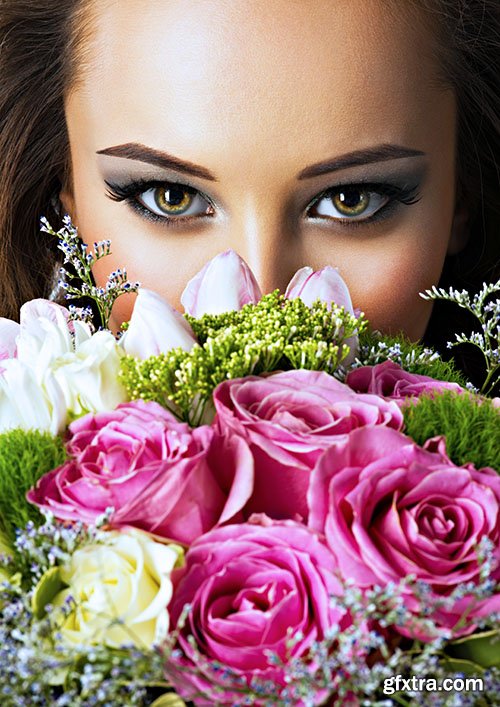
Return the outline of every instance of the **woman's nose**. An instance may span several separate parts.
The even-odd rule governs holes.
[[[264,294],[279,289],[284,292],[286,286],[294,272],[301,266],[300,259],[300,245],[297,237],[291,231],[279,214],[265,213],[255,208],[246,212],[236,228],[232,229],[231,247],[247,262]]]

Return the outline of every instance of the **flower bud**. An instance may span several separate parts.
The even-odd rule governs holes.
[[[259,286],[250,268],[235,251],[229,250],[216,256],[204,266],[202,270],[190,280],[180,297],[186,313],[198,318],[205,314],[217,314],[240,309],[246,304],[258,302],[262,296]]]
[[[138,294],[129,326],[119,342],[125,353],[143,359],[179,347],[188,352],[197,341],[187,320],[164,299],[152,291],[140,288]]]
[[[340,275],[337,268],[326,266],[320,270],[315,271],[310,267],[306,266],[298,270],[289,283],[286,290],[285,295],[288,299],[292,299],[300,297],[307,306],[311,306],[315,301],[319,299],[331,306],[333,304],[339,307],[343,307],[348,312],[352,314],[353,310],[351,298],[346,284]]]

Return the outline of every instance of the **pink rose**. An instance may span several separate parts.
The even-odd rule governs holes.
[[[446,596],[462,582],[478,583],[480,568],[475,547],[486,537],[493,545],[496,558],[500,559],[500,476],[490,468],[476,470],[472,465],[457,468],[445,454],[443,444],[431,439],[423,449],[401,433],[384,427],[356,429],[343,444],[332,447],[320,459],[312,474],[308,500],[310,507],[309,526],[324,533],[343,578],[353,580],[360,588],[396,582],[411,574],[431,587],[430,602]],[[476,617],[500,610],[500,594],[480,601],[469,596],[448,607],[435,609],[431,617],[439,630],[453,629],[464,611],[468,611],[469,626],[457,635],[471,630],[470,623]],[[406,603],[411,612],[418,608],[418,601],[408,588]],[[498,566],[493,577],[500,578]]]
[[[255,483],[254,492],[245,512],[263,512],[274,518],[293,518],[297,513],[306,519],[308,511],[306,497],[311,470],[324,450],[344,439],[351,430],[362,426],[385,425],[400,429],[404,420],[396,404],[371,395],[359,395],[326,373],[302,370],[294,370],[266,377],[250,377],[226,381],[219,385],[214,392],[214,400],[217,414],[215,423],[222,434],[242,436],[247,440],[255,460]]]
[[[92,524],[109,506],[115,509],[111,519],[112,526],[131,525],[188,544],[218,523],[238,518],[238,513],[248,500],[253,488],[253,459],[245,443],[242,439],[224,439],[207,425],[193,429],[186,424],[178,422],[171,414],[154,402],[135,401],[118,406],[116,410],[82,417],[70,425],[71,438],[66,446],[71,457],[65,464],[43,476],[34,488],[28,492],[28,500],[63,520],[79,520]]]
[[[170,615],[174,626],[187,603],[191,608],[186,623],[180,634],[178,643],[183,655],[168,663],[166,670],[178,693],[185,699],[196,697],[196,705],[210,707],[215,704],[230,707],[238,702],[237,688],[251,683],[252,679],[273,684],[277,696],[286,684],[283,667],[271,663],[268,653],[276,655],[282,660],[287,661],[287,640],[300,632],[301,638],[292,648],[290,658],[303,656],[314,642],[322,640],[330,627],[340,625],[341,629],[351,624],[350,618],[331,606],[330,597],[341,593],[342,589],[332,570],[333,564],[331,553],[317,535],[301,524],[291,521],[272,522],[264,516],[254,516],[251,523],[231,525],[211,531],[193,543],[186,556],[186,565],[170,606]],[[221,663],[233,676],[229,679],[204,665],[204,658]],[[323,704],[326,696],[319,691],[310,704]],[[189,634],[194,637],[197,651],[203,656],[200,662],[188,639]],[[264,699],[251,704],[264,705],[268,702]],[[224,688],[221,694],[215,691],[217,686]]]
[[[373,366],[366,366],[355,369],[347,375],[346,382],[355,392],[377,394],[388,399],[403,400],[409,397],[417,397],[425,393],[440,392],[446,390],[455,391],[459,393],[463,392],[463,388],[456,383],[440,381],[427,376],[407,372],[396,363],[392,361],[387,361]]]

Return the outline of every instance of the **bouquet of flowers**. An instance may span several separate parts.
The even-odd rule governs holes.
[[[2,706],[219,705],[492,705],[500,703],[500,409],[494,395],[500,372],[500,281],[471,297],[466,292],[430,290],[423,297],[450,299],[477,317],[481,332],[457,336],[452,345],[473,344],[483,352],[488,375],[479,392],[433,350],[372,331],[362,313],[354,309],[345,283],[334,268],[298,270],[284,293],[262,294],[248,266],[232,251],[216,257],[188,284],[182,296],[183,316],[157,295],[129,282],[125,271],[113,271],[105,288],[95,287],[90,274],[94,262],[110,253],[109,241],[85,246],[68,218],[57,235],[65,258],[60,284],[69,299],[83,296],[94,301],[101,327],[92,325],[92,310],[37,299],[22,306],[19,323],[0,319],[0,696]],[[107,327],[114,301],[126,292],[138,293],[132,316],[117,338]]]

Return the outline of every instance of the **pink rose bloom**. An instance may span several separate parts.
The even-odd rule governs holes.
[[[492,469],[477,470],[471,465],[457,468],[445,454],[443,441],[430,440],[425,448],[418,447],[411,439],[396,431],[383,427],[355,429],[346,442],[331,448],[320,459],[312,475],[308,498],[310,507],[309,526],[324,533],[343,579],[353,579],[358,587],[369,587],[398,581],[411,574],[431,587],[430,603],[448,595],[459,584],[480,581],[476,547],[483,538],[492,542],[496,558],[500,560],[500,476]],[[450,607],[436,608],[430,618],[441,632],[453,629],[464,611],[468,610],[468,626],[457,632],[457,636],[469,632],[474,618],[500,610],[500,594],[481,600],[467,596]],[[407,608],[415,612],[419,602],[408,588],[406,599]],[[500,566],[494,570],[494,578],[500,579]]]
[[[114,411],[85,416],[70,424],[71,437],[66,446],[71,457],[65,464],[43,476],[34,488],[28,492],[28,500],[62,520],[80,520],[90,524],[109,507],[116,509],[111,518],[112,526],[130,525],[187,544],[217,524],[239,517],[238,513],[248,500],[253,488],[253,460],[245,442],[240,439],[224,439],[207,425],[193,429],[177,420],[161,406],[153,402],[134,401],[118,406]]]
[[[350,618],[331,606],[330,597],[341,593],[342,588],[332,570],[333,560],[330,552],[317,535],[301,524],[291,521],[272,522],[264,516],[253,516],[251,523],[231,525],[213,530],[197,540],[186,554],[186,566],[179,571],[182,576],[169,609],[173,627],[187,604],[192,607],[179,637],[178,645],[184,655],[168,662],[166,670],[178,693],[185,699],[195,698],[196,705],[210,707],[217,705],[231,707],[242,699],[235,689],[254,680],[270,682],[275,687],[277,697],[286,685],[283,668],[272,664],[267,653],[287,659],[287,640],[300,632],[302,637],[291,650],[291,658],[303,656],[315,641],[321,641],[330,627],[340,625],[343,630],[351,623]],[[217,661],[234,674],[234,682],[202,664],[188,640],[189,634],[194,637],[197,649],[207,661]],[[322,705],[327,695],[319,690],[310,704]],[[214,688],[218,685],[225,689],[220,695]],[[268,702],[264,699],[251,704],[264,705]]]
[[[222,434],[244,437],[247,441],[255,460],[255,490],[245,512],[263,512],[274,518],[293,518],[297,514],[307,519],[308,510],[306,498],[311,470],[324,450],[344,439],[351,430],[363,426],[386,425],[400,430],[403,423],[402,413],[395,403],[385,401],[377,396],[355,394],[350,388],[324,372],[295,370],[266,377],[250,377],[223,382],[214,391],[214,400],[217,413],[215,423]]]
[[[407,372],[396,363],[392,361],[387,361],[373,366],[366,366],[355,369],[347,375],[346,382],[355,392],[376,394],[386,398],[403,401],[407,398],[416,397],[426,393],[439,392],[446,390],[454,391],[458,393],[463,392],[463,388],[456,383],[436,380],[431,377]]]

